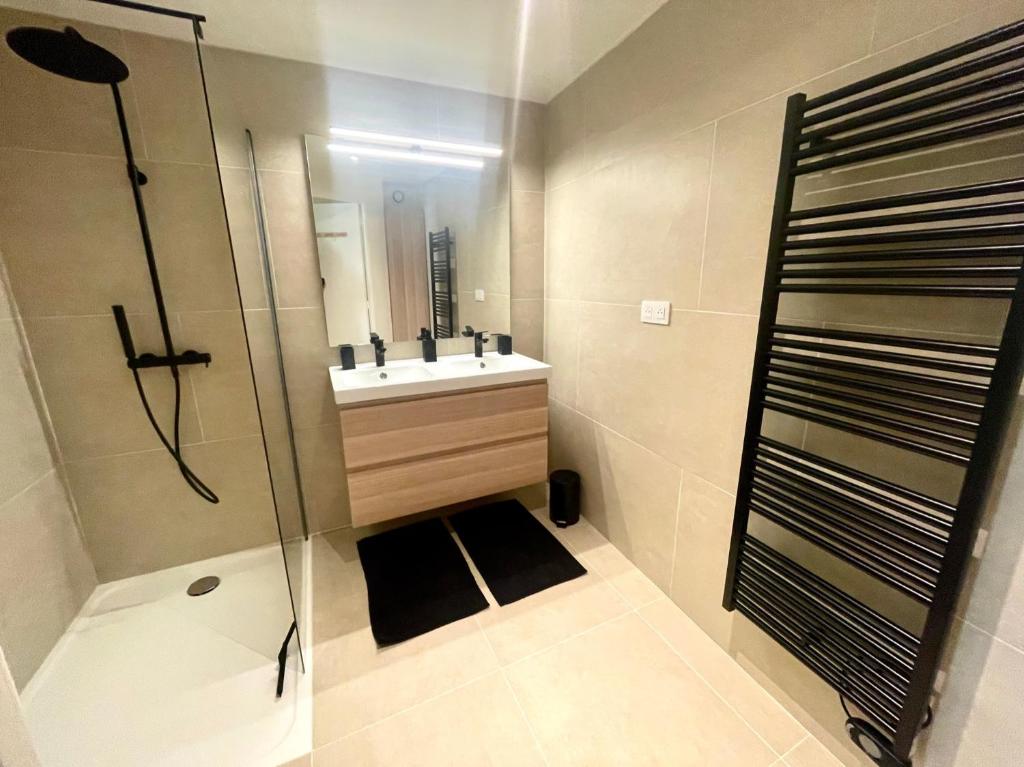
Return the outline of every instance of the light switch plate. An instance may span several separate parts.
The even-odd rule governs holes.
[[[474,294],[474,301],[481,302],[485,301],[485,291],[482,289],[475,289]]]
[[[643,300],[641,306],[641,322],[648,324],[669,325],[671,317],[671,305],[670,301]]]

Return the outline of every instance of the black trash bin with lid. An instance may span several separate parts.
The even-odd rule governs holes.
[[[563,528],[578,522],[580,514],[580,477],[577,472],[569,470],[557,470],[551,473],[549,480],[550,491],[549,496],[549,513],[551,521],[555,523],[557,527]]]

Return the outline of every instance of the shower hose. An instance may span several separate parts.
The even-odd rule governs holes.
[[[184,460],[181,453],[180,426],[181,398],[181,387],[179,371],[175,365],[171,369],[174,382],[175,394],[173,435],[173,445],[166,436],[155,418],[144,389],[138,369],[132,370],[137,390],[147,417],[155,432],[166,449],[175,461],[183,478],[196,493],[205,500],[213,504],[219,503],[219,498],[193,471]]]

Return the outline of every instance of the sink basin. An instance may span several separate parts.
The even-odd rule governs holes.
[[[458,355],[459,359],[453,359],[445,364],[461,375],[475,375],[528,369],[537,362],[525,356],[512,354],[514,355],[485,355],[481,358],[472,357],[465,359],[462,355]]]
[[[457,391],[488,386],[545,380],[550,376],[551,366],[520,354],[502,355],[491,352],[478,359],[471,354],[445,356],[430,364],[418,359],[390,361],[383,367],[377,367],[372,363],[364,363],[351,370],[344,370],[338,366],[329,368],[336,404],[341,405],[354,405],[370,401]]]
[[[411,366],[379,368],[375,365],[371,368],[346,371],[343,380],[356,387],[373,386],[391,386],[398,384],[430,380],[435,377],[425,365],[418,367]]]

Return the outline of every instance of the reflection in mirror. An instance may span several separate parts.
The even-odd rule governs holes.
[[[413,341],[425,327],[437,338],[456,337],[465,325],[499,334],[510,332],[509,214],[508,171],[500,148],[388,136],[332,128],[332,138],[308,134],[305,138],[329,344],[366,344],[372,332],[386,341]]]

